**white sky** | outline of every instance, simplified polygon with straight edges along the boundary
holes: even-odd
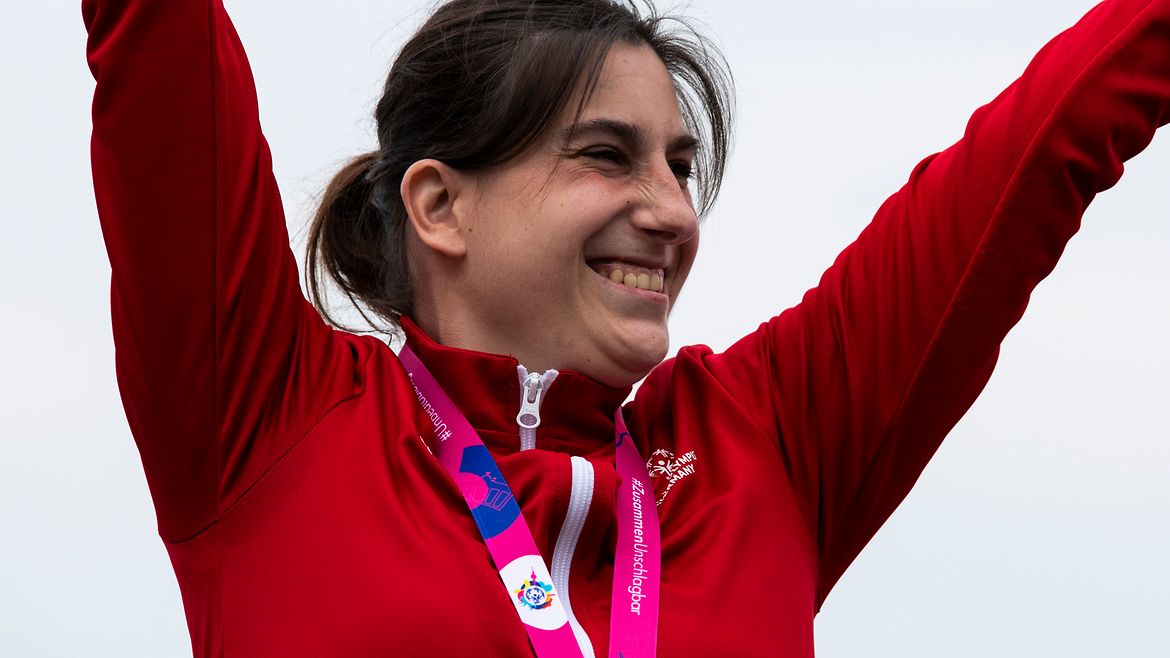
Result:
[[[1097,200],[1053,277],[1040,286],[1026,317],[1004,344],[1000,366],[983,396],[951,435],[911,495],[834,590],[816,624],[819,657],[1166,656],[1170,642],[1170,437],[1167,427],[1170,320],[1170,221],[1170,139],[1164,135],[1130,166],[1120,185]],[[84,61],[84,34],[77,1],[43,0],[6,8],[0,27],[0,201],[5,237],[0,272],[0,573],[0,656],[183,656],[191,652],[177,586],[155,527],[147,488],[116,392],[108,304],[109,270],[96,217],[88,168],[89,103],[93,85]],[[739,82],[739,138],[723,197],[707,225],[699,263],[673,321],[675,345],[703,342],[720,348],[796,301],[921,158],[957,140],[971,111],[1013,80],[1038,48],[1094,4],[1087,0],[957,0],[813,3],[694,1],[689,9],[723,45]],[[374,145],[370,113],[392,54],[423,13],[418,3],[337,0],[327,3],[228,2],[257,76],[262,113],[298,252],[312,198],[342,160]],[[767,605],[768,592],[753,590],[749,576],[727,605]]]

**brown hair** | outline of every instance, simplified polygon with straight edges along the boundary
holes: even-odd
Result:
[[[307,247],[306,281],[314,307],[333,325],[347,329],[325,308],[324,277],[332,278],[373,329],[380,328],[361,307],[393,325],[413,311],[413,289],[406,249],[407,216],[398,191],[405,171],[416,161],[431,157],[458,169],[478,170],[508,161],[534,142],[559,115],[579,84],[585,90],[578,113],[596,82],[610,46],[618,42],[648,45],[658,54],[675,80],[684,120],[701,141],[695,167],[699,216],[709,211],[721,184],[729,147],[733,96],[731,77],[718,50],[684,20],[659,14],[650,0],[639,5],[603,0],[452,0],[440,6],[404,46],[391,69],[375,112],[379,149],[353,159],[333,178],[311,223]]]

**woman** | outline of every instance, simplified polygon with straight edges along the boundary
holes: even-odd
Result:
[[[379,341],[331,330],[300,295],[243,52],[219,3],[93,0],[84,4],[95,78],[94,181],[114,272],[114,321],[120,384],[179,581],[197,655],[525,654],[545,646],[589,655],[635,646],[627,655],[812,655],[812,618],[835,581],[909,489],[926,461],[987,380],[1002,338],[1077,226],[1085,206],[1166,121],[1169,2],[1108,1],[1045,49],[1017,84],[975,115],[962,142],[923,163],[804,300],[721,354],[689,347],[666,364],[666,317],[694,258],[699,225],[688,178],[698,168],[701,209],[717,190],[726,135],[726,101],[718,68],[703,52],[606,3],[457,2],[442,6],[403,50],[378,109],[380,149],[341,172],[314,224],[311,256],[377,316],[401,322],[410,348],[401,361]],[[522,561],[517,581],[490,543],[519,518],[526,522],[538,561]],[[442,445],[458,439],[464,416],[487,447],[465,450],[451,471]],[[662,542],[627,553],[631,517]],[[768,598],[767,606],[736,605],[740,581]],[[648,471],[632,474],[621,462],[632,446]],[[615,416],[631,385],[649,373],[635,400]]]

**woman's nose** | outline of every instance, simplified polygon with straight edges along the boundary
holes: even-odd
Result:
[[[635,227],[652,234],[658,240],[668,244],[681,244],[693,238],[698,230],[698,221],[690,191],[683,183],[667,163],[663,162],[651,175],[640,181],[638,190],[639,202],[632,216],[632,221]]]

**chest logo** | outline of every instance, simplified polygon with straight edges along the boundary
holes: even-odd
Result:
[[[656,505],[661,505],[670,491],[677,483],[695,472],[695,463],[697,459],[695,451],[689,451],[678,457],[672,451],[664,449],[658,449],[653,451],[646,465],[648,474],[653,484],[656,497]]]
[[[554,593],[552,584],[540,581],[533,570],[528,579],[522,583],[519,589],[514,591],[519,603],[531,610],[542,610],[552,606]]]

